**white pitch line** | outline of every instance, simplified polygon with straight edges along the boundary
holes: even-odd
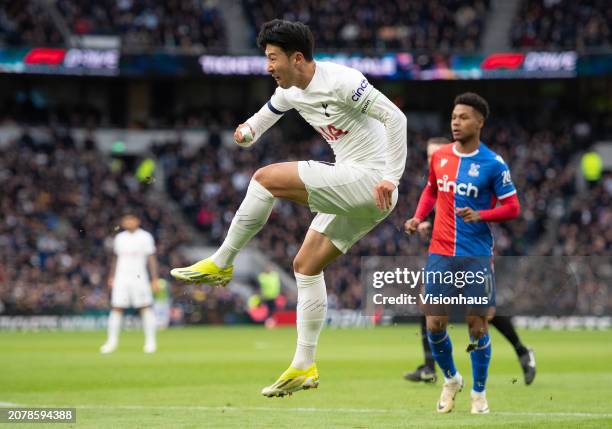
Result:
[[[279,407],[251,407],[247,406],[243,407],[223,406],[180,406],[128,405],[119,405],[115,406],[105,405],[65,405],[61,406],[79,409],[108,409],[131,410],[155,410],[159,409],[168,410],[215,411],[278,411],[308,413],[336,413],[340,412],[351,413],[359,413],[364,414],[368,413],[389,414],[414,415],[414,412],[396,409],[379,409],[357,408],[326,408],[304,407],[285,408]],[[507,412],[501,411],[497,412],[493,411],[491,415],[519,416],[532,417],[575,417],[598,418],[612,418],[612,413],[565,412]],[[43,408],[52,407],[44,404]]]
[[[14,403],[8,402],[0,402],[0,407],[15,407],[19,405]]]

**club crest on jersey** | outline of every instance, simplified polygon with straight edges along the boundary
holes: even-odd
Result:
[[[478,187],[470,182],[466,183],[458,183],[454,181],[448,179],[448,175],[444,175],[442,179],[437,179],[437,187],[439,191],[444,192],[451,192],[463,196],[478,198],[479,191]]]
[[[447,158],[442,158],[440,163],[441,167],[444,167],[447,163],[448,162]]]
[[[368,86],[368,81],[364,78],[361,82],[359,87],[355,90],[353,92],[351,99],[356,102],[361,97],[365,90]]]
[[[325,103],[321,103],[322,106],[324,110],[324,114],[326,117],[330,117],[330,115],[327,111],[327,108],[329,105]]]
[[[479,172],[480,164],[472,163],[471,163],[469,171],[468,170],[468,175],[472,177],[477,177],[479,176]]]

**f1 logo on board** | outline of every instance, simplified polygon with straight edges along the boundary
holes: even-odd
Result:
[[[327,129],[321,127],[317,130],[323,137],[327,141],[336,141],[344,135],[348,134],[349,131],[345,131],[337,128],[330,124],[327,127]]]
[[[458,184],[454,181],[449,181],[447,175],[444,175],[442,179],[437,179],[437,186],[439,191],[444,192],[451,192],[459,195],[478,198],[479,188],[471,183],[462,183]]]

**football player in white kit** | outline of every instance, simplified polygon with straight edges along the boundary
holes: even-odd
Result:
[[[113,246],[114,256],[108,281],[108,285],[112,292],[111,297],[111,310],[108,321],[108,337],[106,343],[100,347],[100,352],[104,354],[111,353],[117,349],[123,311],[127,308],[137,308],[140,312],[145,336],[144,353],[152,353],[156,352],[156,323],[154,313],[152,309],[153,302],[152,289],[157,291],[159,282],[154,239],[150,233],[140,228],[140,219],[134,215],[129,214],[122,217],[121,224],[124,230],[115,236]],[[151,275],[150,280],[147,271],[147,265]]]
[[[336,162],[332,164],[313,161],[286,162],[269,165],[256,171],[249,185],[246,195],[231,224],[227,236],[219,249],[211,256],[188,267],[172,269],[171,273],[175,278],[189,282],[226,285],[232,277],[234,257],[267,221],[276,198],[283,198],[308,206],[316,215],[293,262],[298,291],[297,316],[297,345],[293,361],[276,382],[261,391],[264,396],[283,396],[299,390],[317,387],[320,380],[314,358],[319,335],[326,318],[327,298],[323,269],[389,215],[397,200],[397,187],[404,170],[407,151],[406,116],[390,100],[372,86],[360,72],[348,67],[327,62],[313,61],[314,40],[310,28],[299,22],[274,20],[264,24],[258,36],[258,46],[265,50],[267,69],[278,85],[270,101],[236,130],[234,136],[236,143],[245,147],[251,145],[287,111],[294,109],[326,140],[333,150]]]

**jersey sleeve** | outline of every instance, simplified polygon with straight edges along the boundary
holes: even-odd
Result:
[[[120,254],[119,253],[119,235],[116,235],[113,239],[113,253],[116,255]]]
[[[274,93],[270,99],[267,103],[269,110],[278,115],[282,115],[293,108],[286,96],[284,88],[277,87]]]
[[[279,86],[277,88],[269,101],[256,113],[245,122],[253,128],[254,136],[253,143],[255,143],[261,136],[264,133],[281,118],[283,114],[292,109],[292,108],[285,96],[283,91]]]
[[[371,85],[361,72],[350,68],[348,73],[342,76],[339,86],[340,90],[340,98],[347,107],[351,110],[376,119],[384,125],[387,137],[385,169],[383,173],[383,178],[397,186],[404,172],[407,154],[407,119],[401,110],[383,94]]]
[[[516,189],[511,177],[510,171],[507,165],[499,154],[496,158],[496,166],[493,171],[492,185],[494,193],[498,200],[506,198],[512,195],[516,194]]]
[[[146,236],[144,249],[147,256],[149,256],[155,254],[156,250],[155,244],[153,236],[149,233],[147,233]]]
[[[366,77],[360,72],[354,69],[348,69],[346,73],[339,77],[338,87],[339,89],[339,97],[346,106],[363,114],[367,114],[369,110],[380,94],[368,81]]]
[[[437,193],[436,176],[434,167],[434,155],[432,158],[429,168],[429,173],[427,182],[421,194],[414,216],[418,218],[422,221],[424,221],[434,208],[437,200]]]

